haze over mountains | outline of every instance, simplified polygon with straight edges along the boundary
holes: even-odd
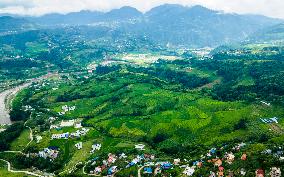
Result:
[[[21,19],[11,19],[12,23],[3,22],[3,16],[0,20],[0,23],[11,24],[15,23],[18,25],[26,26],[27,20],[31,24],[28,26],[40,26],[41,28],[52,27],[87,25],[93,27],[104,27],[108,30],[131,35],[146,36],[155,42],[165,45],[169,43],[176,46],[179,45],[195,47],[214,46],[226,43],[230,43],[241,42],[257,32],[265,29],[269,31],[269,28],[281,24],[283,20],[257,15],[250,15],[228,14],[217,11],[211,10],[201,6],[186,7],[184,6],[172,4],[167,4],[153,8],[144,14],[136,9],[131,7],[123,7],[119,9],[115,9],[109,12],[85,11],[70,13],[65,15],[61,14],[50,14],[39,17],[21,17]],[[9,29],[9,25],[1,26],[1,31],[14,29],[13,25]]]

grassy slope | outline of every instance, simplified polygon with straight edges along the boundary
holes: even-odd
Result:
[[[7,164],[2,161],[0,161],[0,177],[21,177],[28,176],[22,173],[12,173],[7,171]]]
[[[20,151],[24,149],[29,142],[30,141],[29,137],[30,131],[27,129],[25,129],[18,138],[14,140],[11,144],[10,150],[11,149],[13,151]]]

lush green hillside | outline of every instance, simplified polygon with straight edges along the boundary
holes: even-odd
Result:
[[[33,86],[29,91],[33,96],[26,100],[22,105],[31,105],[35,110],[27,124],[38,131],[36,135],[42,136],[43,140],[39,143],[32,143],[26,151],[37,152],[47,146],[56,146],[60,148],[60,157],[49,165],[48,169],[61,171],[73,166],[78,160],[85,161],[96,157],[103,158],[109,153],[117,153],[125,152],[131,157],[138,153],[134,148],[135,143],[146,143],[146,151],[164,159],[178,158],[189,158],[196,161],[211,148],[216,147],[221,155],[228,151],[238,143],[245,142],[250,144],[235,155],[240,156],[245,152],[249,155],[248,160],[244,162],[236,160],[232,166],[224,164],[226,168],[237,174],[241,165],[251,175],[258,168],[268,169],[280,162],[274,158],[269,161],[262,161],[270,155],[260,155],[262,151],[277,145],[281,146],[283,141],[284,112],[282,74],[284,64],[282,60],[230,60],[217,58],[212,60],[187,59],[170,61],[160,60],[145,67],[129,64],[114,64],[106,66],[99,65],[92,74],[85,71],[62,74],[61,78]],[[50,136],[54,133],[73,132],[74,128],[65,128],[57,130],[49,130],[51,123],[47,119],[52,116],[60,117],[57,121],[80,118],[84,127],[90,128],[90,133],[86,136],[78,139],[60,140],[50,140]],[[84,144],[84,152],[89,151],[92,143],[102,143],[102,150],[90,155],[80,156],[74,145],[81,140]],[[206,161],[205,168],[197,169],[196,174],[208,174],[209,170],[217,170]],[[76,106],[75,111],[70,111],[63,115],[58,115],[64,105]],[[278,123],[264,123],[260,118],[273,118],[278,117]],[[123,168],[128,164],[119,160],[116,164]],[[125,169],[119,172],[123,175],[131,173]],[[174,171],[165,171],[165,173],[177,174],[181,171]],[[25,160],[24,166],[28,166],[29,160]],[[46,168],[43,162],[39,169]],[[86,169],[92,169],[92,166],[87,165]],[[58,164],[67,164],[66,168]],[[34,166],[39,159],[35,159]],[[75,174],[82,174],[78,170]]]

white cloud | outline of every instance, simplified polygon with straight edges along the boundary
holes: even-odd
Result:
[[[0,13],[12,13],[30,15],[40,15],[54,12],[61,13],[65,13],[83,10],[93,10],[108,11],[114,8],[119,8],[123,6],[131,6],[136,8],[144,12],[154,7],[165,3],[169,3],[173,4],[176,3],[184,5],[190,6],[198,4],[205,6],[212,9],[223,10],[226,12],[247,13],[260,14],[273,17],[284,18],[284,1],[282,0],[0,0]]]

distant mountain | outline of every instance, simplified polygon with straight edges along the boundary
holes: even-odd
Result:
[[[122,21],[126,21],[131,19],[140,18],[144,15],[136,9],[131,7],[123,7],[119,9],[115,9],[111,11],[106,13],[95,11],[85,11],[75,12],[67,14],[49,14],[39,17],[30,17],[29,20],[42,25],[52,26],[57,25],[84,25],[91,24],[99,22],[105,22]]]
[[[102,21],[106,20],[111,21],[122,21],[134,19],[141,18],[143,17],[143,13],[142,13],[136,9],[131,7],[126,6],[119,9],[115,9],[111,11],[104,14],[101,19]]]
[[[55,14],[49,14],[39,17],[30,17],[28,18],[29,20],[39,24],[42,25],[48,26],[61,25],[83,25],[87,24],[92,23],[100,18],[104,13],[95,11],[81,11],[79,12],[75,12],[64,15],[65,14],[59,14],[53,13]]]
[[[149,31],[147,33],[150,37],[163,43],[171,43],[175,45],[183,44],[197,46],[212,46],[226,43],[237,42],[243,40],[251,34],[258,30],[268,26],[276,24],[281,20],[269,18],[262,16],[248,15],[228,14],[208,9],[204,7],[200,6],[186,7],[178,5],[173,5],[167,4],[154,8],[145,14]]]
[[[16,18],[8,16],[1,16],[0,19],[0,34],[7,33],[16,32],[20,31],[27,30],[34,28],[34,24],[23,18]]]
[[[282,41],[283,43],[284,39],[284,23],[281,23],[276,25],[268,27],[258,31],[250,36],[248,40],[248,41],[253,42],[265,42]]]
[[[244,15],[223,13],[200,6],[186,7],[181,5],[171,4],[166,4],[154,8],[144,14],[140,12],[136,9],[131,7],[123,7],[119,9],[115,9],[109,12],[84,11],[71,13],[65,15],[61,14],[50,14],[39,17],[29,17],[28,20],[45,26],[65,26],[90,25],[96,28],[99,26],[104,26],[121,33],[145,36],[156,42],[164,45],[169,43],[175,46],[180,45],[194,47],[215,46],[223,44],[228,44],[242,41],[256,32],[260,30],[277,24],[283,22],[283,20],[275,19],[257,15]]]

